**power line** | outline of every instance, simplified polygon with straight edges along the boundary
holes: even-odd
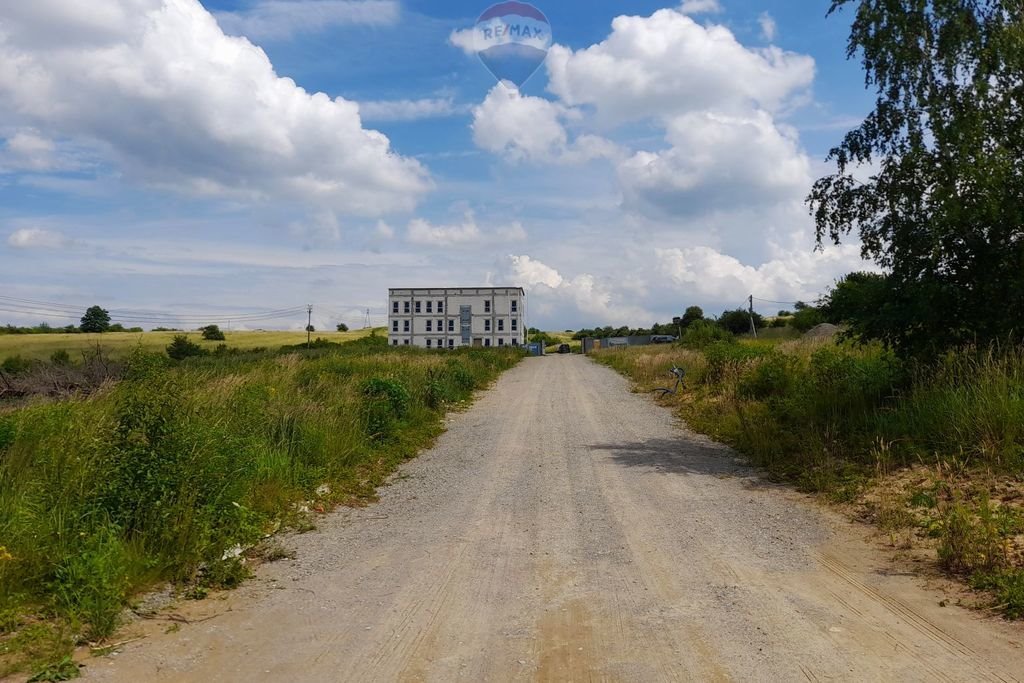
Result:
[[[271,310],[253,311],[245,313],[216,313],[204,314],[191,312],[181,313],[116,309],[106,311],[120,321],[162,324],[174,323],[235,322],[243,323],[282,319],[295,316],[305,309],[301,306]],[[58,318],[77,319],[86,307],[0,295],[0,304],[4,312]]]

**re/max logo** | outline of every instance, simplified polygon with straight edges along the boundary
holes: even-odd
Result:
[[[542,39],[544,35],[544,31],[539,27],[515,24],[498,24],[490,27],[483,27],[480,29],[485,40],[494,40],[504,38]]]

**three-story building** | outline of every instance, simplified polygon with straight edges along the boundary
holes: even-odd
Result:
[[[389,290],[389,343],[394,346],[410,345],[425,348],[452,349],[463,346],[496,347],[524,345],[526,340],[525,317],[525,291],[519,287],[474,287],[470,288],[394,288]]]

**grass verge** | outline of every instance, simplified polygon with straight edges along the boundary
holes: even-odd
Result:
[[[631,378],[640,392],[671,385],[667,370],[675,364],[687,370],[687,385],[680,394],[662,399],[676,407],[690,427],[736,448],[775,479],[787,481],[836,503],[849,504],[891,537],[901,550],[926,548],[940,568],[995,596],[989,603],[1009,617],[1024,617],[1024,350],[1019,348],[963,349],[926,368],[905,363],[881,347],[837,344],[830,340],[709,342],[698,348],[643,347],[599,352],[594,358]]]
[[[123,379],[85,398],[39,402],[0,415],[0,677],[18,670],[40,673],[48,665],[58,666],[76,643],[101,641],[113,632],[129,596],[158,582],[171,580],[199,588],[234,586],[247,574],[241,552],[284,525],[301,525],[303,509],[366,501],[400,462],[413,456],[442,431],[440,416],[516,363],[521,356],[511,351],[468,349],[445,353],[388,348],[384,339],[371,337],[338,347],[313,350],[197,358],[177,363],[139,349],[128,359]]]

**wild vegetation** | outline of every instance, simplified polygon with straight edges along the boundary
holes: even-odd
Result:
[[[1008,616],[1024,617],[1024,349],[1017,346],[983,349],[969,347],[945,354],[937,365],[907,361],[881,345],[837,344],[830,339],[779,343],[698,338],[694,330],[688,347],[645,347],[600,352],[597,359],[632,378],[640,390],[647,391],[670,383],[665,370],[676,364],[688,371],[685,391],[665,399],[676,406],[692,428],[732,445],[773,476],[840,503],[853,503],[887,532],[902,534],[900,544],[931,546],[943,568],[997,594],[994,603]]]
[[[211,586],[234,586],[246,573],[243,550],[283,526],[307,524],[302,511],[367,500],[401,460],[411,457],[441,431],[439,416],[517,362],[520,356],[511,351],[467,349],[439,355],[413,349],[390,349],[382,338],[370,337],[341,345],[320,340],[311,351],[299,346],[273,352],[206,355],[178,361],[139,348],[124,360],[121,376],[88,396],[38,401],[0,414],[0,676],[22,666],[34,670],[61,660],[74,642],[102,640],[117,627],[122,610],[135,593],[159,582],[174,581],[200,595]]]

